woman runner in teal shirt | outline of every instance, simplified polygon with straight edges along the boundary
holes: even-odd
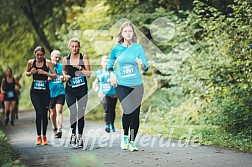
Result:
[[[148,71],[148,64],[145,55],[144,51],[141,45],[137,43],[137,37],[133,25],[129,22],[124,22],[121,27],[118,36],[118,42],[113,48],[110,54],[108,65],[108,71],[110,71],[110,77],[111,84],[115,87],[118,99],[121,103],[123,110],[122,123],[124,132],[124,136],[121,145],[121,149],[128,149],[131,151],[138,151],[134,141],[136,137],[138,131],[139,125],[139,119],[141,103],[144,91],[143,86],[141,75],[139,69],[140,68],[144,71]],[[113,72],[114,62],[117,66],[117,71]],[[129,134],[129,129],[130,131],[130,137]]]
[[[110,80],[110,75],[108,71],[107,70],[108,57],[107,56],[103,56],[101,60],[102,69],[98,69],[96,73],[96,78],[94,82],[93,83],[93,87],[96,91],[98,87],[99,92],[98,93],[98,97],[103,108],[104,112],[104,119],[106,123],[105,131],[109,133],[110,132],[115,132],[115,130],[114,123],[116,114],[115,110],[117,101],[117,97],[116,95],[115,88],[111,85]]]
[[[63,118],[62,112],[63,106],[65,102],[65,92],[64,83],[63,83],[65,80],[63,76],[62,69],[63,66],[62,65],[60,62],[61,57],[61,54],[59,50],[55,50],[51,52],[51,60],[54,65],[54,70],[56,71],[57,77],[58,78],[54,79],[49,78],[50,98],[49,108],[50,110],[50,118],[55,139],[56,138],[61,138],[62,134],[62,130]]]

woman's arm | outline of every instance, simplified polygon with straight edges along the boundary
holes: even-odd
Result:
[[[110,53],[110,55],[108,60],[107,69],[109,72],[113,71],[114,67],[113,69],[116,58],[116,53],[115,46]]]
[[[1,84],[1,93],[5,93],[4,88],[3,90],[4,85],[3,87],[5,80],[5,78],[3,78]]]
[[[110,79],[109,79],[111,83],[112,86],[117,87],[117,83],[118,81],[116,77],[116,76],[113,71],[108,72],[110,73]]]
[[[30,59],[27,63],[27,65],[26,76],[30,77],[31,76],[37,72],[38,71],[34,68],[32,68],[32,64],[34,60],[32,59],[31,61]]]
[[[93,81],[92,86],[92,88],[96,91],[98,91],[99,87],[98,86],[99,81],[98,83],[98,78],[97,78]]]
[[[90,76],[91,74],[89,60],[87,55],[83,55],[84,68],[83,69],[81,65],[79,68],[80,72],[84,75],[86,76]]]
[[[143,47],[140,45],[138,46],[140,46],[139,49],[139,56],[136,61],[143,71],[146,71],[144,72],[148,71],[148,65],[145,54]]]
[[[115,48],[113,48],[110,54],[107,66],[107,70],[108,70],[110,75],[110,79],[109,79],[111,83],[112,86],[116,87],[117,85],[118,80],[117,80],[116,76],[113,71],[114,68],[113,68],[115,60],[116,60],[116,52]]]
[[[15,83],[18,87],[18,89],[21,89],[21,85],[18,80],[15,79]]]
[[[62,79],[65,81],[69,81],[71,78],[71,76],[67,74],[67,61],[65,56],[62,60],[62,74],[64,78]]]
[[[56,71],[54,69],[53,63],[51,61],[47,60],[47,64],[49,69],[51,72],[51,73],[44,71],[41,73],[53,79],[56,79],[57,78]]]

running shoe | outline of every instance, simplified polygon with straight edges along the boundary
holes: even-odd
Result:
[[[121,143],[121,149],[126,150],[128,149],[129,145],[129,137],[125,135],[124,135],[123,139]]]
[[[53,128],[53,132],[57,132],[58,129],[57,128]]]
[[[105,131],[108,133],[110,133],[110,124],[106,124]]]
[[[15,121],[11,120],[11,125],[14,126],[14,122]]]
[[[83,146],[83,139],[82,138],[78,138],[77,141],[77,148],[82,148]]]
[[[134,151],[138,151],[138,149],[135,144],[134,141],[130,141],[129,144],[129,151],[133,152]]]
[[[61,138],[62,136],[62,131],[58,131],[55,135],[55,138]]]
[[[46,136],[43,136],[42,139],[42,145],[48,145],[48,142]]]
[[[111,132],[115,132],[115,129],[114,124],[110,124],[110,130]]]
[[[4,125],[7,126],[9,122],[9,118],[6,118],[5,123]]]
[[[42,141],[41,136],[38,136],[36,141],[35,144],[36,145],[41,145],[42,143]]]
[[[72,134],[70,140],[70,145],[75,146],[77,141],[76,142],[77,139],[75,134]]]

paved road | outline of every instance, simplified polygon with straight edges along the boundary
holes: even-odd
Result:
[[[71,167],[79,166],[86,167],[101,166],[118,167],[116,166],[127,167],[131,166],[138,167],[151,167],[155,166],[174,167],[237,167],[252,167],[252,154],[233,151],[226,149],[217,147],[199,146],[197,147],[176,142],[167,140],[160,140],[155,137],[147,136],[139,136],[138,144],[139,152],[130,152],[126,150],[121,150],[119,146],[121,134],[117,128],[117,133],[111,133],[109,134],[104,132],[104,125],[92,122],[86,122],[85,132],[86,136],[84,147],[79,149],[72,148],[68,145],[69,141],[68,135],[69,129],[68,119],[64,118],[65,127],[63,137],[62,139],[55,140],[49,136],[53,134],[49,129],[48,136],[50,143],[46,146],[35,146],[36,133],[35,130],[35,112],[20,112],[19,119],[14,126],[1,127],[6,132],[11,144],[19,157],[27,166],[73,166]],[[48,127],[51,127],[50,122]]]

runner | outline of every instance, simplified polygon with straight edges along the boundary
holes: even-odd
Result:
[[[47,145],[48,143],[46,135],[48,123],[48,109],[50,98],[50,93],[48,81],[48,77],[55,79],[57,77],[51,61],[46,59],[45,56],[45,49],[41,46],[37,46],[34,51],[35,57],[37,58],[33,59],[30,59],[27,63],[27,65],[26,76],[30,77],[31,75],[33,78],[33,80],[30,91],[30,97],[36,113],[36,123],[37,135],[38,135],[37,139],[35,143],[37,145]],[[42,125],[42,137],[41,134],[41,123]],[[51,73],[48,73],[50,69]]]
[[[62,131],[63,117],[62,112],[63,106],[65,102],[65,91],[63,81],[64,83],[64,78],[62,72],[62,65],[60,62],[61,57],[60,59],[61,54],[59,50],[55,50],[51,52],[51,60],[54,65],[54,70],[56,71],[57,77],[56,79],[52,79],[49,77],[50,97],[50,102],[49,106],[50,110],[50,118],[55,139],[56,138],[61,138],[62,136]]]
[[[11,113],[11,125],[14,125],[14,118],[15,114],[14,112],[14,108],[16,104],[17,98],[18,98],[17,95],[15,87],[16,85],[20,90],[21,86],[17,79],[16,81],[12,74],[12,70],[11,68],[7,68],[6,71],[6,77],[2,79],[1,90],[1,91],[4,95],[4,99],[5,117],[5,126],[7,126],[9,122],[9,116]]]
[[[92,86],[95,90],[99,90],[98,95],[98,97],[103,108],[104,114],[104,119],[106,124],[105,131],[109,133],[110,132],[115,132],[115,130],[114,123],[116,114],[115,110],[117,101],[117,97],[116,94],[115,89],[111,84],[109,78],[110,80],[110,76],[108,71],[107,70],[108,57],[107,56],[103,56],[101,60],[102,69],[98,69],[96,73],[96,78],[93,83]],[[99,88],[97,87],[99,84]]]
[[[69,56],[64,57],[62,61],[63,65],[63,74],[66,81],[65,92],[66,102],[68,107],[70,111],[70,121],[72,133],[71,137],[70,144],[75,147],[83,147],[83,132],[85,123],[84,116],[88,98],[88,90],[86,77],[91,75],[89,60],[87,55],[80,53],[80,42],[78,38],[73,38],[69,41],[68,45],[70,52]],[[78,123],[78,130],[77,132],[76,126]],[[78,133],[78,137],[76,134]]]
[[[113,48],[110,54],[108,65],[108,71],[110,71],[110,80],[112,85],[115,86],[117,96],[122,106],[123,110],[122,123],[124,131],[124,136],[122,140],[121,147],[123,149],[128,149],[131,151],[138,151],[134,141],[137,135],[139,127],[139,119],[141,103],[144,91],[143,86],[141,75],[138,68],[140,68],[144,71],[148,71],[148,66],[144,51],[141,45],[137,43],[137,37],[133,25],[129,22],[124,22],[121,27],[118,36],[118,42]],[[117,65],[117,72],[113,73],[113,68],[115,61]],[[129,129],[130,131],[130,137],[129,134]]]

